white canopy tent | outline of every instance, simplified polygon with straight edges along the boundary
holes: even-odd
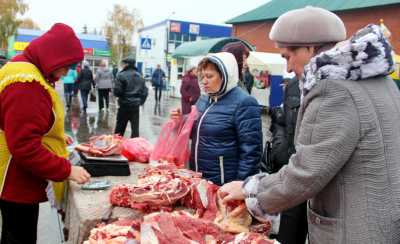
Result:
[[[250,72],[257,71],[265,70],[269,72],[270,75],[279,75],[284,76],[286,73],[286,59],[282,58],[280,54],[275,53],[257,52],[253,51],[255,52],[250,52],[249,56],[247,60],[247,63],[250,69]],[[251,73],[254,75],[256,74]]]
[[[274,86],[275,88],[272,88],[272,80],[270,80],[270,86],[266,87],[263,86],[262,78],[262,74],[266,75],[265,71],[267,71],[267,74],[276,78],[277,77],[289,77],[294,76],[286,73],[286,59],[282,58],[280,54],[274,53],[258,52],[252,51],[249,55],[247,62],[250,72],[254,76],[255,84],[252,90],[252,96],[254,96],[261,105],[266,106],[270,106],[270,101],[271,89],[273,90],[277,88],[275,83]],[[279,97],[282,91],[277,92],[277,89],[274,94]],[[278,89],[282,90],[280,86],[278,85]]]

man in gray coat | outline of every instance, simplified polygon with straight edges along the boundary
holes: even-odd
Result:
[[[98,89],[98,96],[99,112],[100,110],[101,112],[104,107],[104,102],[107,110],[109,107],[109,95],[111,91],[113,84],[113,76],[111,71],[107,66],[107,62],[103,59],[100,64],[100,68],[97,71],[95,75],[95,79],[94,80],[96,84],[96,88]]]
[[[249,211],[258,219],[265,219],[271,214],[276,214],[307,200],[309,236],[310,243],[400,243],[400,94],[393,81],[388,76],[393,70],[392,48],[378,25],[369,25],[359,31],[346,41],[334,44],[345,39],[345,28],[343,23],[335,14],[319,8],[308,7],[287,12],[278,18],[271,29],[270,38],[275,41],[283,57],[287,60],[289,72],[293,70],[300,79],[302,98],[297,121],[295,139],[296,152],[290,159],[289,164],[274,174],[258,174],[243,181],[232,182],[222,187],[220,193],[225,202],[235,199],[245,199]]]

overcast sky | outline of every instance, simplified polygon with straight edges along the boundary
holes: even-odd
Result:
[[[120,4],[125,6],[129,9],[138,9],[144,21],[145,26],[153,24],[168,18],[180,20],[192,21],[204,23],[221,24],[230,19],[255,8],[269,1],[267,0],[195,0],[99,0],[24,0],[29,4],[30,10],[22,17],[30,17],[44,30],[50,29],[51,25],[57,22],[62,22],[71,25],[77,32],[81,32],[84,25],[88,26],[89,31],[92,31],[95,27],[98,31],[103,25],[107,18],[107,14],[112,8],[114,4]]]

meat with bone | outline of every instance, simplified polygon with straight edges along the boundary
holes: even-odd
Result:
[[[279,244],[279,242],[275,240],[272,240],[268,238],[264,235],[262,235],[258,233],[254,233],[250,232],[248,233],[242,232],[244,233],[237,234],[232,241],[226,242],[226,244]]]
[[[107,225],[102,223],[98,225],[90,231],[90,235],[87,241],[84,242],[84,244],[124,244],[131,240],[140,240],[140,222],[132,220],[120,220],[113,223]]]
[[[89,154],[93,156],[105,156],[116,155],[120,154],[122,149],[121,146],[123,139],[124,138],[118,135],[101,135],[99,136],[95,136],[90,138],[88,143],[83,143],[76,146],[75,149],[78,151],[84,152]]]
[[[189,193],[192,182],[189,180],[196,177],[200,177],[200,175],[187,170],[162,167],[160,168],[155,167],[153,168],[148,168],[143,174],[139,176],[138,183],[135,185],[120,185],[116,186],[111,190],[110,197],[110,201],[112,205],[137,209],[147,212],[157,210],[164,209],[171,206],[184,197]]]
[[[200,175],[190,170],[178,169],[174,166],[160,165],[156,167],[147,168],[143,174],[139,176],[137,185],[120,185],[113,188],[110,195],[110,201],[112,205],[137,209],[147,213],[160,210],[172,211],[172,206],[181,199],[182,205],[196,211],[196,218],[207,220],[216,224],[223,230],[227,232],[234,233],[248,232],[252,219],[243,201],[232,202],[227,205],[224,205],[218,194],[219,187],[211,182],[200,178]],[[270,228],[270,225],[265,225],[266,228]]]
[[[211,182],[204,180],[197,180],[192,186],[190,194],[186,198],[184,202],[185,206],[196,210],[196,217],[211,221],[212,221],[219,226],[225,231],[232,233],[248,232],[252,219],[243,201],[238,201],[232,202],[226,205],[222,203],[222,199],[219,197],[218,192],[219,187]]]
[[[191,244],[195,243],[204,244],[209,244],[213,243],[218,244],[278,244],[278,242],[271,240],[265,236],[257,233],[243,232],[235,235],[225,231],[219,226],[207,220],[197,218],[184,211],[177,211],[170,213],[163,212],[155,213],[145,216],[141,228],[140,244],[167,244],[171,243],[184,244]]]
[[[83,244],[125,244],[130,243],[153,244],[167,244],[171,243],[178,244],[266,244],[279,244],[278,242],[269,239],[265,236],[257,233],[248,232],[235,235],[224,231],[217,225],[207,220],[199,219],[192,215],[184,211],[176,211],[171,213],[165,212],[159,212],[146,215],[141,222],[132,220],[121,220],[107,225],[103,224],[98,225],[96,228],[92,229],[88,240]]]
[[[175,178],[168,181],[161,181],[155,184],[137,185],[120,185],[113,188],[110,194],[110,201],[112,205],[137,209],[143,209],[155,210],[172,205],[179,200],[189,193],[190,188],[181,179]]]
[[[229,233],[225,233],[216,225],[206,220],[196,218],[187,213],[182,211],[170,213],[156,213],[145,216],[143,223],[141,225],[141,244],[168,244],[166,243],[186,244],[201,243],[199,244],[214,243],[221,243],[224,241],[232,240],[233,236]]]
[[[249,228],[252,222],[252,218],[248,211],[244,202],[242,201],[237,201],[230,203],[226,205],[222,204],[222,200],[218,195],[217,198],[219,210],[217,216],[213,221],[225,231],[232,233],[236,233],[249,232]]]
[[[192,180],[193,184],[192,185],[190,194],[186,196],[183,202],[185,207],[191,208],[196,210],[196,217],[212,221],[216,218],[218,211],[217,201],[216,200],[219,187],[216,185],[206,180],[202,179],[195,179],[197,180]]]

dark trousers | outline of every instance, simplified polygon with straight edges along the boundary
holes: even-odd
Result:
[[[308,231],[307,214],[307,202],[304,203],[282,212],[281,215],[279,233],[276,239],[283,244],[305,244]]]
[[[98,94],[99,94],[98,98],[99,102],[99,108],[100,110],[104,108],[104,100],[105,102],[106,108],[110,107],[109,106],[109,94],[111,89],[98,89]]]
[[[24,204],[16,203],[0,200],[0,207],[2,218],[2,225],[1,244],[36,244],[37,236],[37,229],[39,210],[39,204]]]
[[[73,83],[71,84],[64,84],[64,92],[65,100],[67,107],[70,107],[71,106],[71,102],[74,90],[74,85]]]
[[[131,126],[131,138],[138,137],[139,135],[139,111],[140,107],[138,106],[134,106],[132,107],[120,107],[118,110],[117,115],[117,119],[115,131],[115,134],[119,134],[123,136],[125,132],[128,121],[130,122]]]
[[[156,85],[155,90],[155,97],[156,101],[160,101],[161,100],[162,92],[162,87],[157,87]]]
[[[83,107],[85,110],[87,107],[88,96],[90,91],[91,90],[80,90],[81,96]]]

